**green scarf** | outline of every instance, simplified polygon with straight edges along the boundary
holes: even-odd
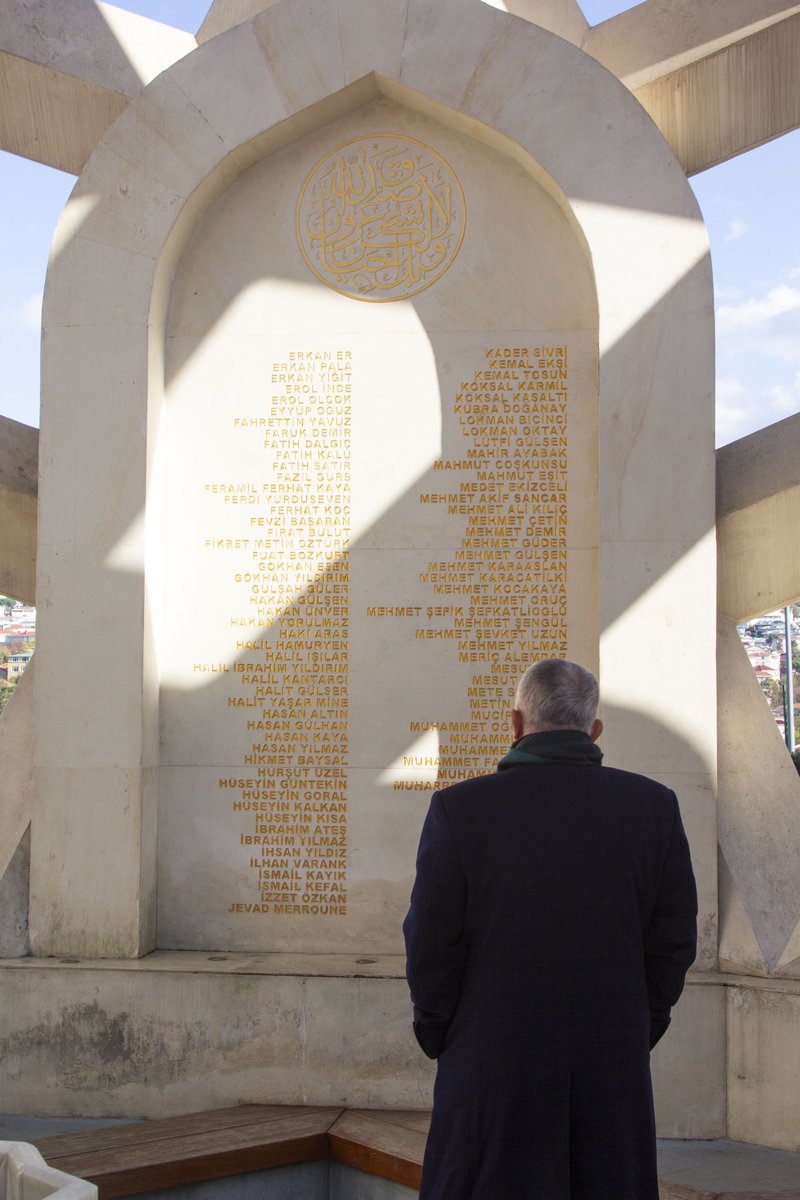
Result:
[[[526,734],[513,743],[511,748],[498,764],[498,771],[514,766],[528,764],[573,763],[588,765],[601,765],[603,753],[584,731],[572,729],[565,729]]]

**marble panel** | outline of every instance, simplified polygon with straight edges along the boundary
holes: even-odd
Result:
[[[69,768],[117,767],[134,768],[142,762],[142,645],[124,634],[126,629],[143,625],[143,591],[125,573],[108,571],[103,548],[77,552],[75,548],[43,546],[39,554],[40,580],[50,606],[38,615],[37,673],[42,681],[35,694],[36,764]],[[91,624],[91,646],[83,655],[76,651],[74,629]],[[89,598],[101,608],[101,615],[90,620]]]
[[[304,1104],[305,987],[302,978],[241,976],[104,970],[43,972],[36,970],[3,976],[4,1003],[0,1011],[3,1095],[14,1095],[17,1113],[57,1112],[61,1115],[159,1117],[243,1103]],[[343,1015],[348,1009],[346,1000],[338,1009]]]
[[[100,142],[93,152],[74,195],[75,199],[84,199],[85,207],[82,223],[82,236],[89,240],[111,244],[133,253],[155,260],[186,198],[171,183],[155,182],[140,163],[125,158],[104,142]],[[102,305],[102,296],[98,295],[98,311]]]
[[[796,1083],[800,1069],[800,1043],[796,1037],[800,1016],[800,996],[797,983],[771,981],[761,989],[739,986],[728,989],[728,1136],[734,1139],[792,1151],[800,1151],[800,1095]]]
[[[136,839],[151,844],[154,772],[135,780],[135,763],[155,764],[157,734],[164,740],[160,780],[163,935],[170,945],[300,948],[395,949],[418,829],[433,782],[484,767],[504,748],[509,692],[532,653],[572,653],[593,663],[602,618],[601,686],[622,719],[610,742],[625,762],[693,779],[705,862],[711,819],[704,768],[711,770],[713,685],[686,688],[688,665],[703,680],[705,613],[693,641],[685,639],[692,595],[711,595],[710,291],[704,237],[684,176],[624,88],[559,39],[484,5],[416,0],[364,13],[353,1],[296,0],[272,7],[174,67],[131,106],[95,153],[62,228],[48,312],[53,320],[45,381],[49,412],[42,573],[46,594],[73,604],[78,595],[73,545],[97,590],[98,657],[86,680],[100,696],[59,719],[63,687],[39,711],[40,729],[55,731],[42,761],[67,763],[69,779],[48,775],[42,814],[62,803],[86,825],[90,813],[71,794],[81,764],[96,768],[90,803],[110,807],[112,836],[123,840],[122,891],[132,905],[127,927],[115,907],[101,947],[143,945],[152,885]],[[532,346],[569,349],[572,423],[530,436],[509,425],[523,472],[563,472],[558,453],[543,467],[539,436],[568,451],[569,518],[559,546],[558,570],[531,525],[512,544],[558,585],[558,637],[547,638],[541,614],[505,603],[484,561],[470,557],[468,604],[488,610],[467,629],[475,657],[459,657],[456,619],[453,580],[422,580],[430,562],[459,563],[458,554],[487,548],[465,544],[473,517],[484,531],[507,516],[511,479],[471,479],[478,467],[455,467],[468,440],[452,399],[504,345],[497,370],[528,371]],[[319,913],[207,912],[241,885],[249,896],[262,855],[233,856],[217,817],[221,778],[285,766],[261,760],[277,754],[302,770],[293,790],[320,790],[310,822],[328,829],[347,784],[345,856],[350,908],[311,929]],[[299,200],[308,180],[335,218],[367,225],[356,183],[365,162],[374,173],[390,136],[409,146],[420,216],[383,211],[390,239],[368,244],[359,276],[341,267],[350,243],[323,238]],[[156,422],[160,390],[144,328],[149,318],[160,340],[166,281],[179,246],[175,222],[190,241],[170,297],[166,411]],[[290,357],[309,350],[336,356],[329,422],[303,397],[322,380]],[[161,729],[152,728],[153,680],[142,658],[144,534],[154,650],[161,675]],[[69,945],[90,945],[75,932],[78,911],[102,912],[102,888],[114,885],[106,866],[94,893],[83,883],[65,923]],[[363,72],[399,75],[387,91],[417,90],[414,108],[384,98],[349,112],[377,86]],[[101,284],[123,262],[132,262],[129,317]],[[68,863],[69,876],[101,848],[101,829],[90,829]],[[264,418],[266,397],[287,436],[233,423]],[[595,278],[600,291],[603,362],[599,428]],[[283,436],[302,442],[294,481],[284,474]],[[434,513],[424,494],[468,496],[479,496]],[[437,103],[461,110],[453,128],[430,119]],[[59,649],[45,662],[48,682],[70,666]],[[66,610],[42,626],[62,638],[70,618]],[[39,864],[40,911],[55,903]],[[279,673],[293,678],[277,698],[264,692]],[[146,462],[153,465],[147,521],[142,512]],[[146,296],[151,269],[158,259],[156,308]],[[368,616],[369,608],[420,608],[418,613]],[[142,397],[151,390],[147,458]],[[503,133],[528,148],[503,156]],[[68,293],[85,262],[88,287]],[[680,482],[683,471],[697,476],[693,495]],[[142,896],[131,899],[136,856]],[[604,545],[598,550],[597,476]],[[260,146],[265,156],[233,181]],[[499,430],[502,404],[485,405]],[[107,689],[119,661],[118,699]],[[659,671],[659,695],[642,667]],[[319,789],[314,766],[333,772]],[[80,319],[80,337],[60,326]]]
[[[141,769],[112,766],[57,766],[37,766],[34,777],[38,796],[45,801],[36,803],[33,812],[30,887],[30,942],[33,955],[67,955],[109,957],[135,957],[146,949],[140,923]],[[77,827],[85,830],[83,838],[71,836]],[[95,913],[102,912],[102,926],[98,928]],[[70,880],[66,893],[62,885],[64,879]]]
[[[599,514],[603,539],[650,543],[658,541],[701,540],[714,528],[713,360],[707,351],[711,328],[710,293],[705,289],[706,310],[690,318],[683,309],[669,313],[643,312],[631,332],[602,354],[600,380],[601,397],[600,436],[603,466]],[[651,307],[649,300],[642,305],[645,310]],[[688,477],[696,482],[687,488]]]
[[[713,596],[715,581],[713,536],[694,546],[671,542],[608,543],[601,549],[601,694],[606,702],[629,714],[607,735],[621,766],[631,757],[641,761],[644,754],[650,761],[652,770],[714,770],[716,693],[713,668],[714,608],[696,604],[697,596]],[[708,671],[695,669],[698,662],[708,662]],[[675,642],[675,631],[680,629],[680,646]]]
[[[160,842],[158,893],[159,945],[201,950],[288,951],[302,945],[310,953],[402,954],[400,926],[408,906],[419,833],[433,787],[431,773],[405,766],[391,771],[355,767],[344,772],[336,791],[321,769],[313,779],[273,771],[269,777],[240,765],[161,769]]]
[[[719,948],[720,969],[729,972],[741,972],[749,975],[766,976],[769,972],[762,952],[759,946],[740,894],[726,862],[724,853],[718,855],[719,867],[719,891],[720,925]]]
[[[657,1131],[659,1138],[714,1138],[726,1136],[726,987],[719,985],[706,985],[690,979],[681,998],[673,1011],[671,1027],[651,1055]]]
[[[108,554],[120,543],[141,543],[145,498],[145,487],[148,352],[150,333],[146,325],[134,327],[114,325],[99,331],[91,326],[45,330],[46,351],[41,380],[48,398],[40,439],[39,458],[42,475],[40,490],[39,546],[87,546],[91,555],[102,546]]]
[[[408,21],[408,0],[376,0],[366,7],[358,0],[338,0],[341,45],[345,78],[348,83],[361,78],[372,71],[395,79],[400,74],[400,62]]]
[[[466,14],[462,0],[443,0],[434,7],[423,0],[409,0],[407,28],[401,65],[400,82],[425,96],[438,100],[458,110],[485,56],[489,56],[494,40],[503,38],[504,22],[502,15],[485,5],[475,6]],[[524,28],[523,37],[530,31]]]
[[[300,0],[290,5],[271,7],[254,18],[252,24],[279,93],[283,96],[287,113],[292,113],[311,106],[343,88],[346,84],[339,32],[338,6],[333,6],[325,0]],[[304,29],[306,37],[297,38],[298,27]]]
[[[503,20],[480,54],[458,106],[461,114],[479,121],[485,126],[490,139],[500,134],[510,135],[524,142],[521,137],[538,105],[551,102],[548,60],[552,53],[553,37],[536,24],[525,27],[514,21]]]
[[[534,654],[567,653],[569,635],[589,652],[597,633],[597,437],[595,316],[587,261],[558,205],[519,165],[385,98],[255,164],[210,210],[179,267],[170,308],[167,390],[151,491],[164,515],[148,547],[148,581],[161,676],[160,939],[166,947],[306,948],[398,952],[419,829],[432,785],[493,768],[509,743],[509,712],[517,679]],[[391,303],[365,303],[344,270],[338,292],[313,254],[312,224],[276,243],[275,228],[292,220],[305,182],[339,145],[338,175],[383,178],[398,137],[434,190],[454,170],[466,197],[466,233],[450,267],[416,293],[419,280],[378,274],[363,299],[410,290]],[[295,801],[312,794],[309,821],[322,824],[322,803],[342,812],[342,896],[295,861],[304,818]],[[219,786],[225,777],[234,782],[223,809],[257,793],[264,817],[247,810],[238,845],[224,838],[212,863],[204,850],[221,828]],[[435,204],[461,204],[455,191],[438,191]],[[568,583],[574,551],[573,610],[568,612]],[[292,793],[283,816],[281,787]]]
[[[173,65],[168,72],[174,83],[222,141],[227,152],[236,151],[247,142],[289,115],[286,101],[271,74],[260,43],[251,24],[246,22],[229,30],[212,45],[206,43]],[[228,86],[219,87],[220,76],[230,81]],[[236,86],[229,85],[235,79]]]
[[[115,245],[86,239],[80,236],[80,222],[76,221],[74,233],[63,238],[63,244],[52,260],[51,278],[45,293],[42,322],[46,334],[60,327],[94,329],[96,339],[98,327],[146,325],[149,317],[154,267],[152,258]],[[126,279],[126,288],[108,288],[108,279]]]
[[[405,981],[359,980],[347,981],[348,1016],[342,1020],[341,1002],[343,981],[315,978],[306,981],[306,1003],[307,1025],[305,1068],[306,1086],[314,1095],[326,1097],[322,1103],[364,1107],[426,1107],[436,1065],[423,1058],[411,1031],[410,1008]]]

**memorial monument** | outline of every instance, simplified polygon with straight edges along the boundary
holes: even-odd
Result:
[[[251,1100],[417,1107],[427,1103],[431,1078],[410,1037],[400,935],[422,817],[435,786],[492,769],[509,742],[508,716],[518,675],[533,658],[571,656],[600,674],[607,761],[658,777],[678,792],[701,887],[701,945],[694,973],[657,1067],[661,1132],[693,1137],[750,1136],[760,1119],[729,1089],[726,1041],[743,1006],[759,1004],[757,976],[800,975],[797,890],[790,877],[749,891],[760,861],[732,724],[721,721],[731,799],[722,811],[725,979],[718,957],[715,469],[711,274],[705,230],[680,160],[644,108],[664,101],[633,95],[620,59],[642,13],[591,32],[573,0],[494,6],[475,0],[286,0],[276,5],[216,0],[193,47],[165,48],[151,79],[122,100],[101,126],[55,234],[45,296],[36,603],[39,613],[31,774],[1,832],[9,862],[30,820],[30,954],[0,966],[5,1073],[29,1110],[147,1116]],[[782,863],[800,842],[789,777],[760,723],[782,783],[759,817]],[[671,56],[672,72],[743,41],[741,22]],[[69,630],[78,611],[92,626],[92,650],[79,677],[69,672]],[[4,50],[36,62],[21,9],[11,9]],[[782,5],[766,4],[747,37],[773,36]],[[73,2],[76,26],[104,8]],[[735,646],[721,659],[738,681]],[[22,721],[22,694],[8,716]]]

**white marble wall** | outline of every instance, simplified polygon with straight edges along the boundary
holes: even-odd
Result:
[[[161,764],[159,798],[159,945],[177,948],[399,951],[420,823],[434,785],[493,768],[508,746],[514,685],[532,657],[565,654],[595,662],[597,634],[597,478],[596,311],[589,263],[572,227],[547,192],[510,158],[384,98],[267,157],[240,176],[203,220],[180,265],[171,297],[165,403],[150,502],[162,509],[160,540],[148,562],[161,681]],[[308,268],[295,229],[295,212],[305,232],[304,181],[326,157],[353,167],[352,189],[370,190],[361,238],[372,236],[376,196],[388,195],[384,243],[369,251],[377,262],[410,227],[408,254],[423,237],[427,181],[409,165],[417,153],[423,170],[449,167],[447,193],[433,198],[459,236],[440,266],[435,244],[410,270],[382,269],[391,287],[352,298]],[[344,259],[359,240],[333,213]],[[360,275],[373,289],[382,285],[359,250]],[[310,761],[341,771],[341,780],[301,769]],[[340,201],[350,221],[357,212],[348,195]],[[260,816],[236,807],[261,802]],[[327,186],[345,188],[338,169]]]
[[[192,262],[235,180],[243,198],[271,155],[326,151],[324,127],[344,119],[357,123],[364,104],[388,99],[432,120],[469,192],[486,169],[466,137],[511,160],[503,177],[519,181],[474,202],[475,228],[492,230],[494,253],[512,254],[514,222],[548,234],[539,261],[545,273],[569,254],[577,275],[543,318],[547,293],[530,288],[536,274],[517,269],[499,284],[481,242],[467,242],[438,282],[412,299],[387,305],[360,304],[353,345],[395,313],[397,343],[414,347],[392,369],[445,390],[452,371],[441,364],[484,345],[476,331],[573,331],[581,357],[578,396],[599,394],[597,442],[598,536],[577,521],[569,606],[579,612],[573,654],[598,661],[606,707],[608,761],[658,775],[677,786],[692,839],[702,889],[703,966],[713,963],[715,948],[713,517],[711,287],[702,222],[682,172],[655,128],[627,91],[581,52],[542,30],[479,3],[371,0],[288,0],[194,51],[150,84],[109,130],[83,173],[56,235],[45,301],[38,595],[41,615],[36,726],[37,791],[32,830],[31,934],[35,954],[135,956],[155,945],[156,796],[169,794],[172,773],[224,766],[217,748],[204,760],[177,702],[186,667],[165,649],[164,629],[182,624],[189,640],[205,597],[192,590],[180,606],[164,583],[181,565],[164,551],[182,499],[168,493],[170,460],[196,468],[188,421],[184,449],[173,441],[192,393],[188,383],[207,357],[209,387],[222,396],[245,368],[244,344],[286,337],[298,311],[313,314],[304,336],[326,337],[346,310],[298,260],[284,221],[264,202],[241,249],[252,265],[277,229],[291,286],[257,285],[272,314],[269,330],[248,290],[231,306],[210,299],[219,271],[198,278],[196,316],[261,321],[223,370],[215,356],[219,322],[192,348],[203,330],[186,326],[173,282],[178,264]],[[381,819],[355,828],[369,855],[351,857],[355,879],[365,879],[372,860],[394,912],[411,865],[385,843],[413,845],[412,823],[394,805],[370,811]],[[599,372],[592,372],[584,266],[563,232],[569,228],[592,270],[598,317]],[[71,667],[72,630],[77,619],[93,628],[92,657],[77,677]],[[569,449],[591,455],[594,413],[577,408]],[[194,864],[193,888],[219,850],[217,824],[202,832],[207,855]],[[436,291],[461,281],[461,310],[437,307]],[[384,938],[389,926],[381,904],[362,937]],[[199,726],[211,748],[216,724],[208,711]],[[403,474],[378,481],[387,498]],[[196,702],[214,687],[184,692]]]

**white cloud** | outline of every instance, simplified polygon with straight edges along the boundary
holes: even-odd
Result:
[[[763,296],[749,298],[738,304],[723,304],[717,308],[717,331],[719,336],[748,334],[765,329],[780,316],[800,309],[800,289],[782,284],[772,288]]]
[[[800,410],[800,372],[788,384],[775,385],[764,390],[749,386],[739,378],[721,378],[716,381],[716,444],[720,446],[763,428]]]
[[[736,286],[723,286],[715,287],[714,294],[716,301],[733,300],[738,300],[743,294],[742,289]]]
[[[717,379],[716,390],[717,400],[732,405],[741,400],[746,394],[746,390],[741,380],[737,378]]]
[[[777,420],[800,410],[800,370],[791,383],[776,385],[769,389],[768,394],[770,405],[776,415]]]
[[[719,446],[752,433],[792,414],[800,411],[800,370],[789,382],[765,388],[759,387],[758,382],[750,384],[738,377],[718,378],[716,385],[716,442]]]
[[[38,331],[41,325],[41,316],[43,296],[41,291],[30,296],[16,307],[0,312],[0,324],[6,328]]]
[[[759,404],[748,400],[747,390],[739,378],[718,379],[716,383],[716,444],[721,445],[740,437],[758,427],[759,420],[757,415]]]
[[[724,240],[727,242],[736,241],[746,234],[749,230],[747,224],[740,218],[733,218],[729,224],[728,229],[724,235]]]

